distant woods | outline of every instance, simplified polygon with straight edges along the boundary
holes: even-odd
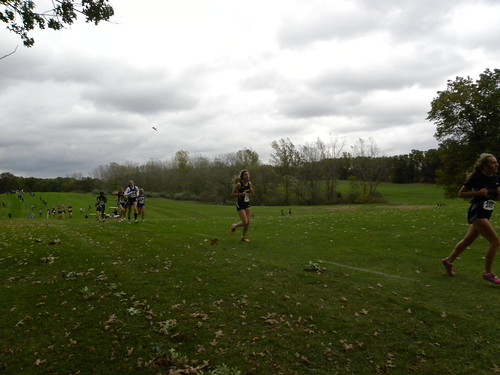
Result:
[[[262,163],[257,153],[247,148],[210,159],[199,155],[193,156],[188,151],[180,150],[169,161],[151,160],[143,165],[129,162],[101,165],[94,170],[93,177],[78,176],[48,179],[17,177],[9,173],[0,174],[0,193],[18,190],[44,192],[94,192],[101,190],[111,193],[126,185],[129,180],[144,188],[149,195],[179,200],[191,200],[219,204],[231,203],[230,193],[233,185],[233,179],[241,169],[249,169],[256,193],[251,202],[255,205],[308,205],[350,203],[367,203],[381,200],[377,192],[377,185],[383,182],[406,183],[436,183],[436,173],[440,168],[440,156],[437,150],[422,151],[412,150],[411,154],[388,157],[382,155],[373,139],[359,139],[357,143],[347,149],[344,141],[337,138],[327,143],[321,140],[309,144],[295,145],[288,138],[271,142],[272,152],[269,165]],[[349,180],[349,192],[339,193],[337,187],[339,180]]]

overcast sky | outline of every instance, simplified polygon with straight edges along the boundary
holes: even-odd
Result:
[[[348,148],[360,138],[374,140],[383,155],[390,156],[436,148],[435,125],[426,120],[432,99],[456,76],[477,78],[486,69],[500,68],[500,2],[493,0],[258,0],[251,1],[225,0],[110,0],[115,10],[113,21],[96,26],[79,21],[69,29],[58,31],[47,30],[34,32],[35,47],[25,48],[19,38],[0,25],[0,57],[19,47],[16,53],[0,61],[0,171],[26,177],[90,176],[96,167],[110,163],[145,163],[150,160],[169,160],[180,150],[210,158],[248,148],[258,153],[262,162],[267,163],[272,152],[270,142],[287,137],[297,146],[317,140],[344,139]],[[37,1],[39,12],[49,8],[49,2]]]

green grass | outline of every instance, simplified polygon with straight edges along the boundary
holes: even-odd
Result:
[[[403,205],[407,204],[418,205],[418,204],[425,205],[441,204],[445,202],[443,189],[435,185],[427,184],[398,184],[382,183],[377,186],[376,191],[382,194],[387,203],[393,205]],[[341,181],[337,190],[345,196],[349,195],[351,187],[351,183],[347,181]]]
[[[441,191],[429,185],[384,185],[379,188],[389,202],[385,205],[292,207],[292,216],[280,216],[281,207],[255,207],[249,243],[240,243],[238,234],[229,235],[229,225],[236,220],[235,208],[156,199],[148,200],[147,221],[139,224],[118,223],[113,219],[103,223],[79,213],[79,207],[93,206],[95,196],[72,194],[42,194],[50,205],[71,204],[76,208],[73,219],[24,219],[39,195],[18,204],[16,196],[1,195],[8,207],[0,207],[0,285],[2,298],[0,328],[0,374],[145,374],[194,373],[195,367],[206,373],[223,373],[223,366],[245,374],[490,374],[500,371],[496,304],[500,290],[480,279],[486,242],[480,238],[456,265],[460,276],[447,278],[438,259],[447,255],[466,230],[465,219],[466,203],[461,200],[443,200]],[[8,212],[19,218],[7,219]]]

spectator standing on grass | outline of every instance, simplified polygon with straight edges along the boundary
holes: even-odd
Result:
[[[251,182],[250,181],[250,174],[248,170],[242,170],[236,178],[234,188],[231,196],[236,199],[236,207],[240,220],[238,223],[232,224],[230,229],[231,233],[235,232],[238,227],[243,227],[241,241],[248,242],[250,241],[247,236],[249,229],[252,216],[250,204],[250,195],[254,195],[254,190]]]
[[[129,181],[129,182],[124,194],[127,199],[128,215],[128,221],[130,224],[131,216],[132,207],[134,211],[134,219],[137,224],[138,220],[137,219],[138,215],[137,198],[139,194],[139,188],[135,185],[133,181]]]
[[[99,196],[97,197],[96,208],[96,213],[97,219],[103,222],[105,221],[105,212],[107,200],[107,198],[104,193],[105,192],[100,192]]]
[[[458,196],[462,198],[472,199],[468,212],[467,218],[470,225],[468,231],[465,236],[455,247],[451,254],[446,258],[441,260],[449,276],[457,275],[453,268],[453,263],[461,253],[469,247],[479,236],[483,236],[489,243],[488,249],[485,258],[485,271],[483,274],[483,279],[496,284],[500,284],[500,279],[492,271],[492,267],[497,251],[500,247],[500,239],[490,220],[496,201],[500,194],[500,186],[497,174],[499,165],[494,155],[483,152],[475,163],[473,172],[468,178],[460,190]]]

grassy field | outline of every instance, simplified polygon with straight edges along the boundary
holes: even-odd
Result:
[[[291,207],[292,215],[281,216],[280,210],[290,207],[253,207],[254,217],[249,243],[239,242],[239,234],[229,235],[230,224],[236,220],[235,208],[150,198],[145,223],[130,224],[111,219],[102,224],[90,215],[96,196],[81,194],[24,194],[24,203],[15,195],[0,195],[0,263],[1,314],[0,327],[0,374],[357,374],[491,374],[500,372],[499,335],[496,312],[500,289],[481,280],[486,242],[480,238],[457,264],[458,277],[447,277],[439,261],[464,234],[467,203],[461,200],[445,200],[441,190],[429,185],[383,185],[379,188],[389,203],[382,205]],[[46,218],[46,206],[73,205],[73,219]],[[36,212],[34,220],[27,218],[30,211]],[[37,212],[43,204],[42,218]]]

